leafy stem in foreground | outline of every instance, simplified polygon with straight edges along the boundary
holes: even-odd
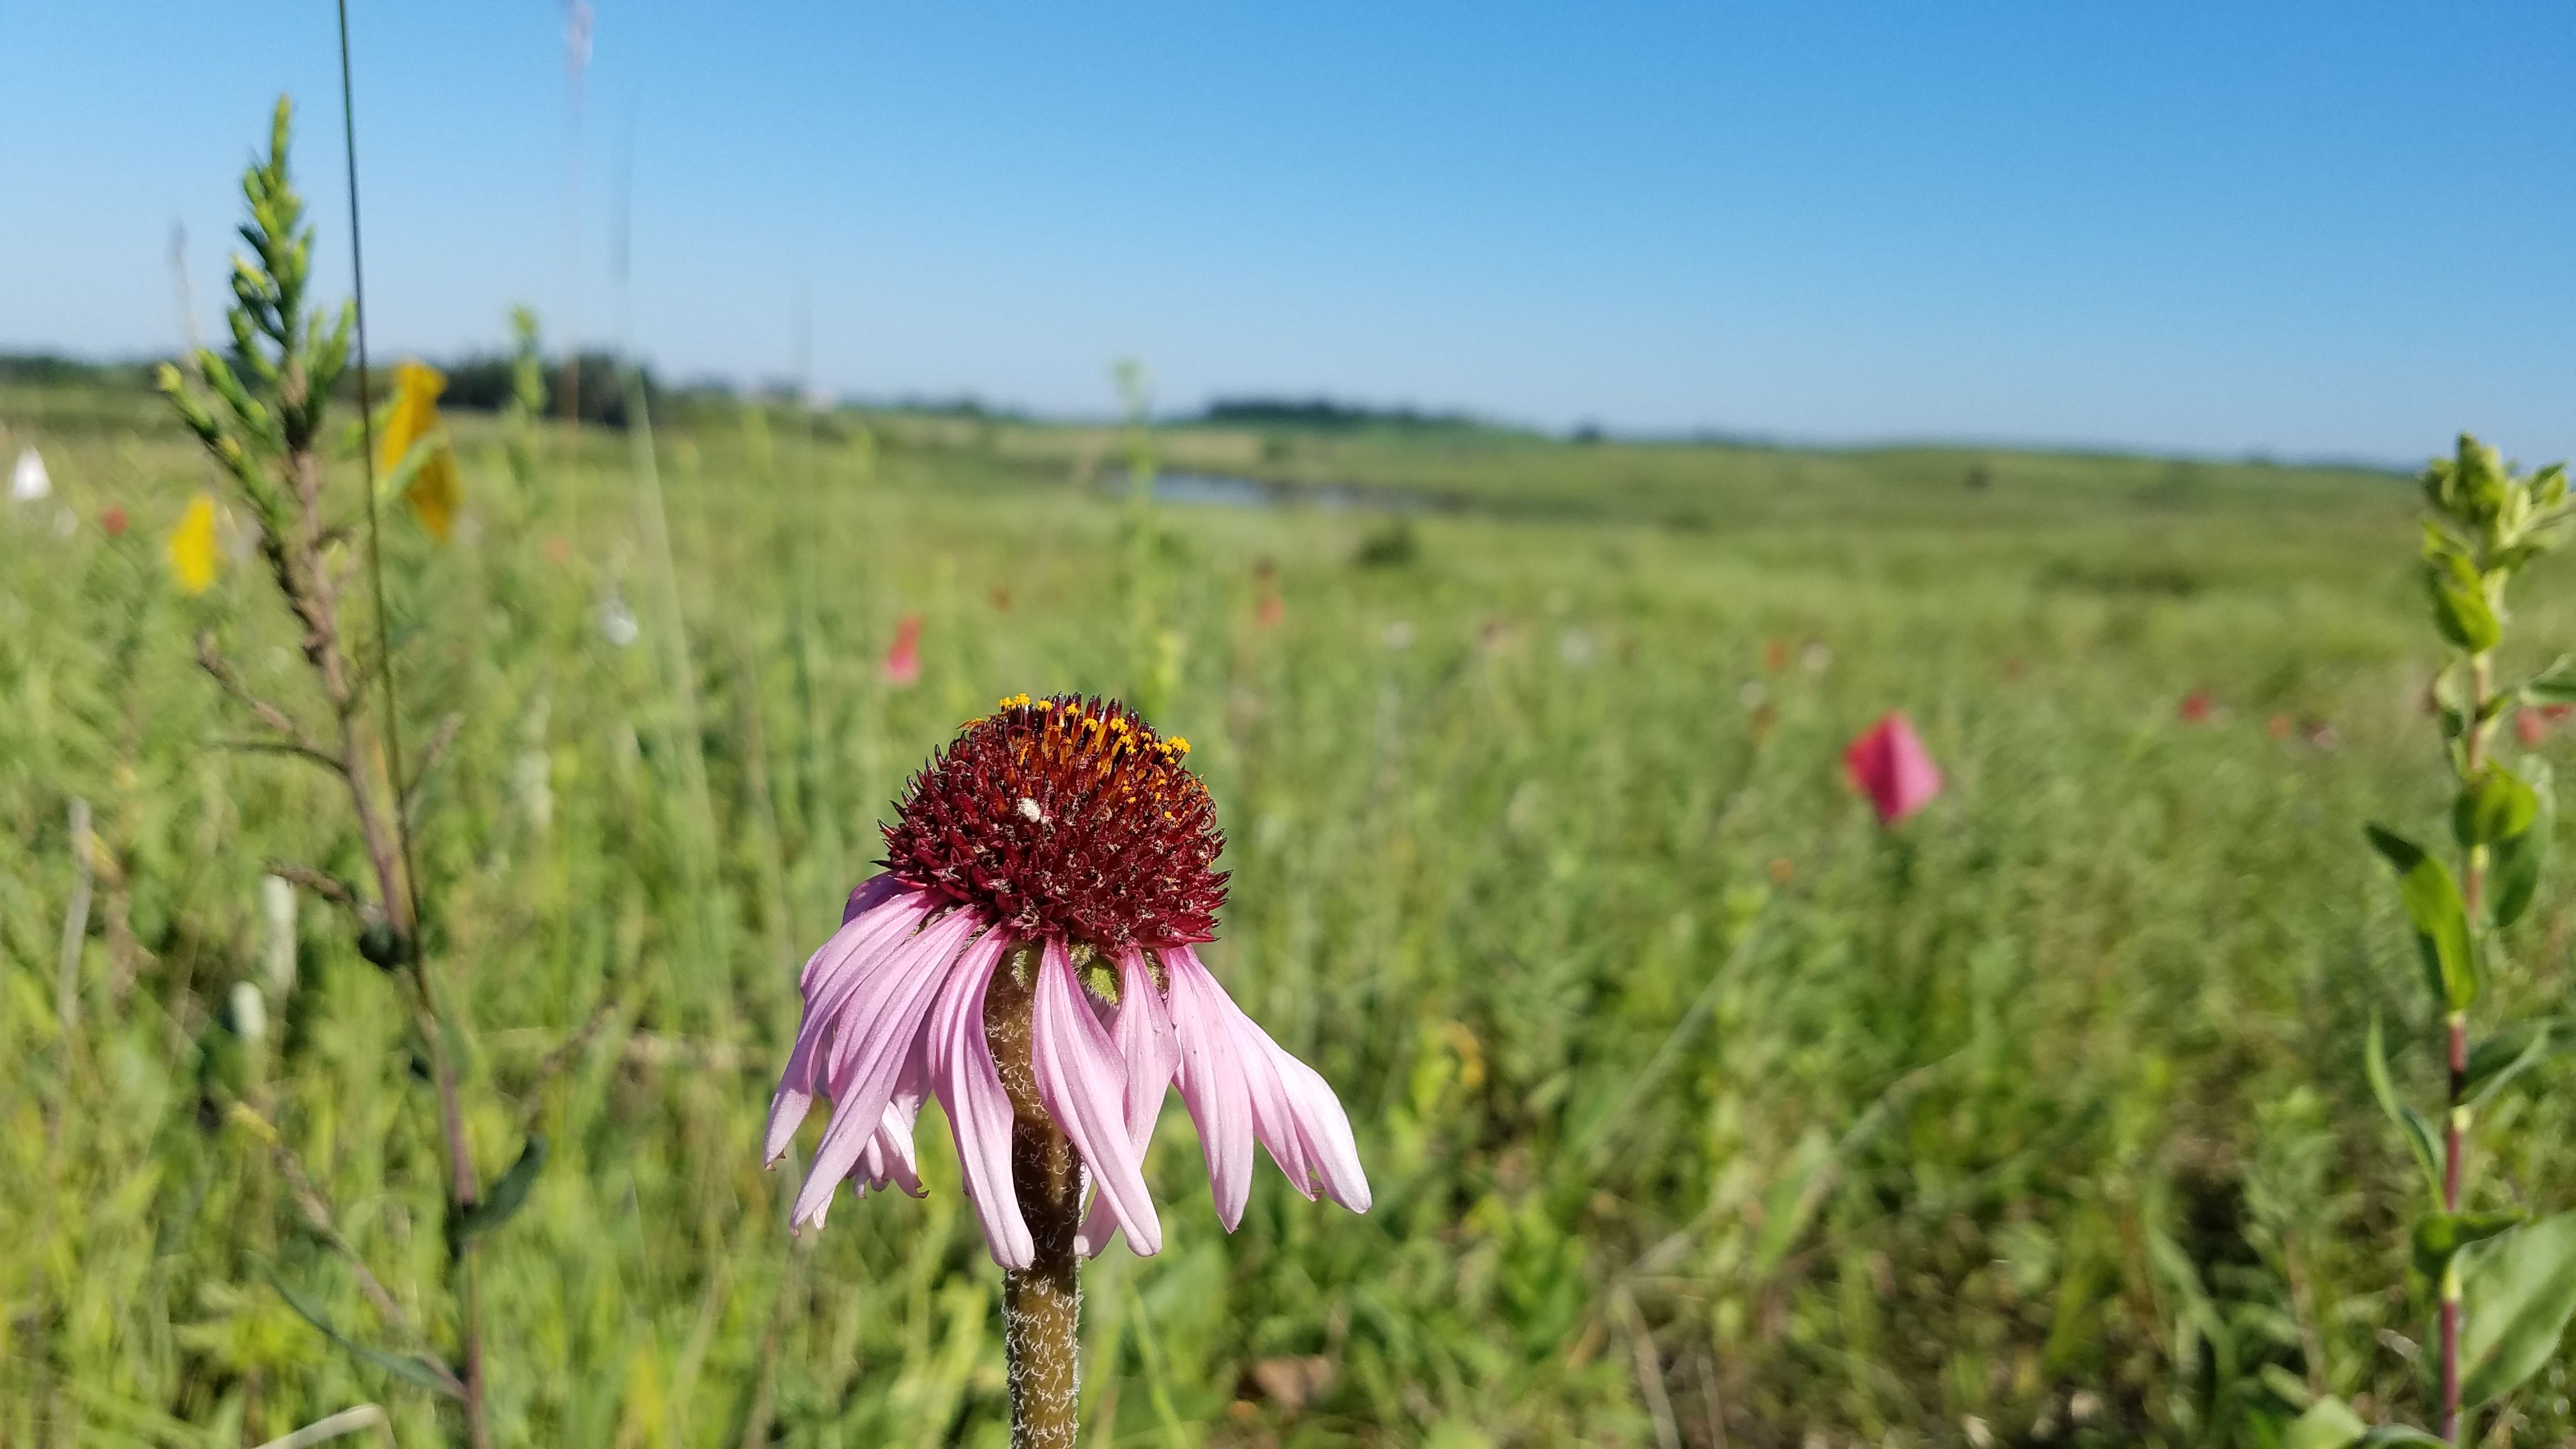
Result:
[[[317,722],[253,693],[210,633],[196,642],[200,664],[266,731],[260,747],[314,761],[341,781],[367,861],[370,890],[311,868],[280,864],[272,872],[330,900],[356,918],[361,955],[407,978],[416,1034],[434,1080],[444,1156],[458,1343],[453,1366],[432,1355],[389,1355],[349,1340],[290,1294],[290,1304],[363,1361],[459,1402],[471,1444],[490,1445],[475,1273],[475,1241],[523,1198],[544,1150],[533,1136],[509,1180],[508,1200],[483,1201],[466,1133],[448,1017],[420,943],[419,889],[410,860],[406,795],[384,632],[384,580],[369,528],[366,583],[373,595],[377,658],[368,659],[351,623],[344,586],[351,576],[331,555],[346,531],[326,515],[326,463],[319,445],[330,399],[346,368],[359,309],[345,305],[330,323],[307,302],[313,234],[286,168],[291,106],[280,98],[266,156],[249,166],[242,184],[250,218],[239,232],[249,252],[233,259],[229,354],[200,350],[193,359],[202,388],[168,364],[158,371],[159,389],[223,470],[256,528],[260,555],[298,634],[300,652],[319,689],[327,717]],[[348,1259],[388,1325],[418,1335],[339,1228],[327,1202],[266,1117],[247,1116],[270,1146],[308,1227]]]
[[[2573,517],[2563,465],[2516,476],[2493,450],[2464,435],[2452,457],[2435,462],[2421,477],[2429,508],[2423,532],[2424,577],[2432,621],[2449,648],[2432,693],[2457,791],[2450,814],[2457,871],[2433,850],[2378,824],[2367,827],[2370,843],[2394,871],[2430,993],[2440,1007],[2445,1087],[2438,1142],[2427,1119],[2398,1095],[2386,1064],[2383,1033],[2374,1021],[2364,1061],[2374,1096],[2403,1131],[2425,1174],[2431,1205],[2413,1229],[2414,1262],[2438,1292],[2432,1416],[2441,1443],[2461,1443],[2463,1413],[2515,1390],[2550,1357],[2576,1305],[2576,1211],[2532,1220],[2518,1209],[2476,1209],[2467,1160],[2475,1110],[2486,1098],[2572,1039],[2564,1023],[2552,1017],[2519,1024],[2473,1046],[2469,1020],[2497,965],[2496,937],[2529,909],[2555,828],[2552,779],[2543,761],[2499,757],[2500,730],[2521,709],[2576,694],[2576,674],[2564,662],[2517,686],[2499,686],[2497,657],[2508,625],[2507,586],[2522,567],[2566,540]],[[2321,1400],[2297,1425],[2296,1442],[2322,1449],[2416,1433],[2391,1427],[2368,1431],[2341,1400]]]

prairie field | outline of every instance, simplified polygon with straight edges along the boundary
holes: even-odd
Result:
[[[2317,1395],[2419,1420],[2430,1288],[2407,1270],[2413,1165],[2359,1066],[2376,1017],[2401,1087],[2433,1096],[2436,1018],[2364,820],[2431,833],[2446,802],[2409,480],[2363,469],[1947,449],[1809,451],[1731,442],[1575,442],[1467,425],[1116,428],[678,397],[650,429],[531,427],[452,413],[465,513],[445,544],[389,503],[383,568],[414,793],[429,964],[451,1000],[471,1145],[491,1176],[537,1131],[549,1146],[524,1207],[482,1243],[493,1422],[510,1445],[998,1445],[1007,1439],[999,1287],[943,1128],[921,1131],[926,1196],[842,1200],[822,1232],[785,1231],[798,1173],[761,1167],[762,1118],[798,1017],[797,971],[876,860],[891,801],[960,724],[1018,691],[1117,694],[1189,740],[1226,826],[1230,897],[1208,962],[1250,1013],[1339,1090],[1376,1194],[1365,1216],[1302,1200],[1264,1164],[1239,1232],[1217,1226],[1190,1117],[1172,1101],[1148,1159],[1168,1242],[1151,1260],[1112,1250],[1087,1274],[1084,1417],[1096,1445],[2271,1445]],[[147,391],[98,380],[0,387],[0,447],[41,451],[52,496],[0,508],[0,1445],[247,1445],[377,1402],[403,1445],[463,1441],[400,1364],[407,1347],[297,1203],[300,1174],[422,1332],[449,1335],[440,1157],[406,997],[326,903],[263,885],[272,861],[352,876],[362,869],[344,798],[308,762],[269,750],[196,659],[209,633],[257,693],[307,707],[312,689],[267,576],[230,516],[214,586],[182,591],[163,550],[211,465]],[[2564,1081],[2545,1068],[2481,1117],[2499,1196],[2538,1206],[2576,1194]],[[1844,745],[1890,709],[1907,713],[1948,778],[1930,809],[1885,830],[1842,775]],[[2562,1000],[2576,899],[2545,886],[2490,989],[2504,1015]],[[2497,1418],[2498,1442],[2562,1443],[2576,1421],[2555,1363]],[[2570,638],[2569,580],[2544,568],[2525,587],[2517,642]],[[888,680],[888,643],[916,615],[918,682]],[[330,484],[354,520],[362,486],[346,460]]]

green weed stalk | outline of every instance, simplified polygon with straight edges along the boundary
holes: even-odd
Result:
[[[2576,522],[2563,465],[2517,477],[2493,449],[2463,435],[2453,456],[2426,469],[2422,555],[2432,619],[2447,647],[2432,698],[2456,787],[2450,822],[2456,852],[2438,852],[2377,824],[2366,827],[2370,842],[2395,872],[2431,996],[2440,1008],[2444,1086],[2439,1131],[2395,1089],[2378,1023],[2367,1037],[2365,1069],[2379,1103],[2406,1136],[2431,1202],[2413,1227],[2413,1261],[2437,1294],[2431,1377],[2434,1440],[2404,1425],[2367,1428],[2343,1400],[2326,1397],[2310,1408],[2294,1431],[2303,1449],[2335,1449],[2354,1443],[2463,1442],[2464,1411],[2501,1400],[2549,1360],[2576,1304],[2576,1211],[2537,1217],[2498,1194],[2480,1194],[2470,1172],[2471,1133],[2477,1110],[2509,1082],[2576,1041],[2564,1020],[2545,1018],[2509,1025],[2472,1044],[2471,1015],[2505,958],[2508,933],[2533,902],[2554,833],[2553,781],[2538,757],[2508,758],[2499,747],[2517,711],[2576,700],[2576,661],[2565,658],[2519,683],[2499,684],[2499,655],[2506,634],[2508,585],[2523,568],[2565,541]]]
[[[1123,436],[1128,482],[1124,528],[1127,556],[1125,576],[1132,656],[1131,686],[1125,697],[1151,718],[1167,713],[1178,690],[1184,662],[1184,637],[1164,621],[1169,585],[1165,554],[1170,544],[1155,514],[1154,489],[1158,465],[1152,439],[1148,377],[1143,364],[1129,358],[1112,369],[1124,416]]]
[[[434,1350],[336,1224],[344,1220],[289,1151],[262,1094],[244,1091],[227,1110],[271,1148],[284,1185],[312,1234],[343,1255],[389,1327],[418,1347],[401,1355],[357,1344],[290,1293],[287,1301],[344,1348],[388,1374],[456,1401],[475,1449],[490,1445],[476,1240],[523,1202],[543,1153],[542,1139],[531,1137],[517,1165],[485,1195],[468,1140],[455,1050],[463,1024],[446,1007],[423,945],[422,892],[413,854],[381,556],[361,304],[353,300],[330,319],[307,299],[313,234],[287,172],[291,105],[282,97],[275,111],[268,154],[244,174],[249,255],[234,259],[229,355],[201,349],[194,359],[203,388],[165,364],[157,383],[170,404],[226,474],[257,530],[260,556],[300,631],[301,653],[328,709],[322,722],[256,694],[210,630],[196,640],[201,667],[264,729],[266,747],[326,770],[344,788],[368,867],[364,886],[304,863],[274,860],[268,869],[346,911],[356,923],[360,954],[410,985],[418,1050],[430,1068],[446,1171],[446,1223],[456,1324],[453,1348]],[[349,361],[353,335],[358,338],[361,455],[367,460],[362,565],[348,558],[349,525],[335,518],[322,439],[329,405]],[[350,591],[362,584],[372,596],[372,640],[352,620]],[[357,212],[352,138],[352,224]],[[415,455],[389,484],[419,464]]]

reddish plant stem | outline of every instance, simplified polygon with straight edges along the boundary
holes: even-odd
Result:
[[[2465,1092],[2467,1065],[2467,1033],[2464,1013],[2453,1013],[2449,1016],[2447,1054],[2450,1110],[2445,1113],[2443,1211],[2454,1214],[2460,1209],[2464,1155],[2462,1100]],[[2456,1442],[2461,1399],[2460,1356],[2461,1300],[2455,1259],[2444,1266],[2439,1309],[2440,1404],[2439,1433],[2444,1442]]]
[[[2468,1055],[2466,1013],[2455,1009],[2446,1016],[2447,1103],[2444,1117],[2443,1212],[2459,1213],[2463,1195]],[[2460,1342],[2462,1307],[2456,1256],[2446,1263],[2440,1284],[2438,1339],[2440,1403],[2436,1430],[2445,1443],[2457,1443],[2461,1403]],[[2473,784],[2484,767],[2492,668],[2490,657],[2483,653],[2471,657],[2472,688],[2463,755],[2464,784]],[[2472,950],[2476,949],[2488,851],[2481,845],[2470,845],[2464,855],[2461,893],[2472,937]]]

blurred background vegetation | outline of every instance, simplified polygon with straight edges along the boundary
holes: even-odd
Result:
[[[555,1144],[526,1210],[486,1246],[496,1418],[513,1444],[996,1444],[1005,1435],[997,1288],[941,1130],[922,1133],[927,1199],[844,1204],[818,1236],[783,1231],[795,1174],[760,1171],[758,1126],[795,1020],[795,971],[878,853],[875,827],[910,770],[1002,693],[1162,689],[1157,724],[1190,737],[1228,828],[1233,894],[1211,963],[1250,1011],[1342,1092],[1378,1195],[1365,1218],[1307,1205],[1267,1174],[1237,1235],[1215,1227],[1187,1114],[1168,1111],[1148,1167],[1169,1202],[1161,1257],[1107,1256],[1088,1276],[1086,1415],[1100,1444],[2266,1444],[2317,1393],[2412,1417],[2427,1293],[2405,1277],[2406,1156],[2351,1063],[2374,1011],[2412,1042],[2425,1007],[2361,820],[2424,828],[2438,805],[2409,488],[2386,474],[2150,458],[1551,439],[1454,420],[1252,399],[1149,429],[1165,501],[1138,506],[1120,431],[947,409],[828,409],[686,389],[652,393],[658,433],[584,400],[579,430],[453,415],[467,512],[444,547],[397,513],[386,542],[411,741],[452,740],[418,791],[431,948],[461,1013],[474,1141],[491,1172],[532,1124]],[[315,903],[281,917],[261,881],[271,856],[355,870],[327,778],[251,751],[190,643],[211,628],[265,692],[308,688],[235,518],[216,587],[182,595],[162,548],[208,466],[134,374],[21,361],[0,369],[0,448],[41,450],[53,492],[0,513],[0,1443],[254,1444],[361,1401],[385,1403],[404,1444],[436,1440],[432,1400],[316,1333],[280,1290],[373,1341],[369,1303],[297,1214],[271,1149],[217,1104],[257,1099],[412,1316],[441,1324],[438,1158],[398,991]],[[1950,775],[1946,797],[1889,833],[1839,778],[1843,742],[1901,706]],[[2508,1098],[2511,1192],[2561,1202],[2576,1181],[2562,1094]],[[2575,917],[2562,896],[2512,930],[2512,993],[2556,1000]],[[2499,1434],[2553,1443],[2576,1427],[2558,1365],[2517,1398]],[[919,683],[895,688],[879,661],[903,615],[922,617]],[[2535,580],[2520,637],[2566,637],[2554,571]],[[505,363],[456,369],[453,404],[507,392]],[[1140,651],[1134,620],[1144,574],[1160,633]]]

